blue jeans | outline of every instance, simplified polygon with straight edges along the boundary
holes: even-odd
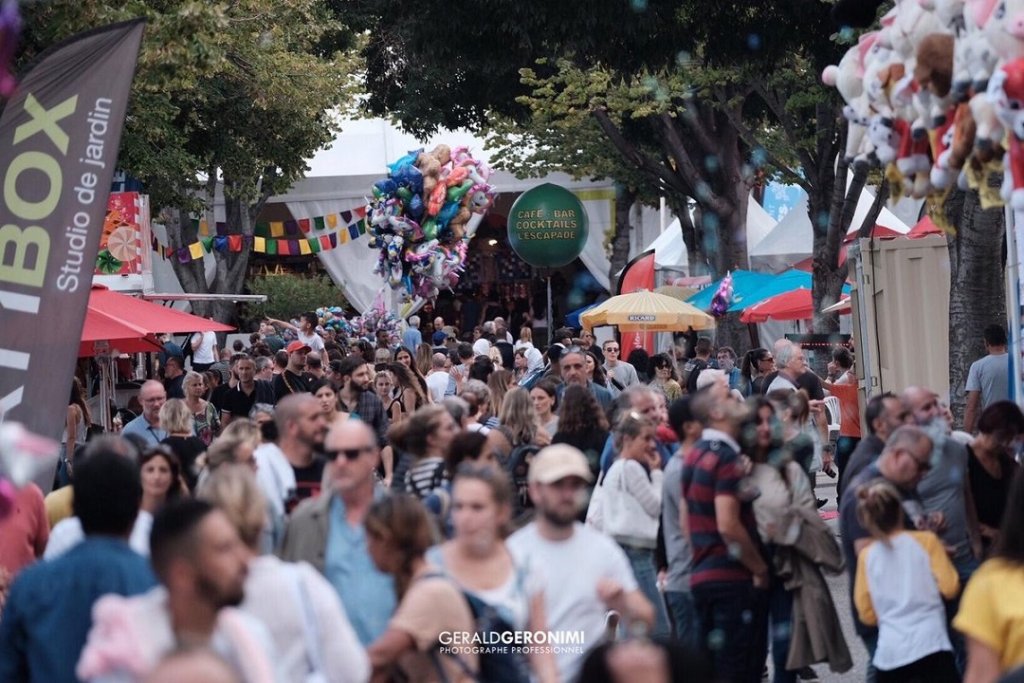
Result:
[[[651,636],[667,638],[671,636],[671,630],[663,599],[657,585],[657,570],[655,566],[654,550],[624,545],[620,545],[628,557],[635,577],[640,589],[653,606],[655,613],[655,623]]]
[[[751,582],[717,582],[696,585],[692,590],[700,627],[701,648],[713,665],[715,674],[719,679],[733,683],[760,683],[767,652],[767,591],[755,589]]]
[[[769,617],[769,623],[771,638],[771,651],[774,667],[773,683],[795,683],[797,679],[796,671],[787,670],[786,665],[791,640],[792,624],[793,592],[786,590],[781,580],[773,577],[768,599]]]
[[[665,591],[665,597],[674,629],[674,636],[677,642],[687,647],[695,650],[699,648],[700,642],[697,615],[693,597],[689,591]]]
[[[860,636],[868,653],[868,664],[866,670],[866,683],[876,683],[876,679],[877,671],[874,666],[873,659],[877,649],[878,638],[878,634],[877,630],[873,630],[868,635],[862,634]]]
[[[958,671],[961,676],[965,673],[967,661],[966,643],[962,634],[952,627],[952,621],[958,612],[963,588],[979,566],[979,561],[971,554],[951,559],[957,571],[961,587],[961,592],[951,600],[945,603],[949,638],[953,647],[954,660]]]

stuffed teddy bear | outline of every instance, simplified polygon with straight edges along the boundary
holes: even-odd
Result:
[[[995,113],[1008,132],[1009,148],[1004,156],[1004,177],[1002,191],[1003,198],[1016,210],[1024,209],[1024,141],[1024,73],[1024,59],[1017,59],[1007,63],[994,75],[989,92],[991,96]]]

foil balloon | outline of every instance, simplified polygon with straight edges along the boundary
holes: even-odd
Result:
[[[470,218],[475,214],[482,215],[492,206],[496,195],[494,187],[488,183],[492,171],[486,164],[473,158],[467,147],[450,148],[446,145],[439,145],[430,151],[412,150],[388,166],[388,176],[373,184],[367,206],[367,222],[370,233],[370,246],[379,252],[375,270],[406,304],[415,299],[422,303],[435,298],[441,290],[455,287],[465,266],[466,244],[473,234],[469,232]]]
[[[15,486],[19,488],[45,475],[51,477],[57,463],[59,445],[56,441],[29,432],[20,424],[11,422],[0,425],[0,473]]]
[[[731,273],[727,273],[726,277],[723,278],[711,302],[710,312],[714,317],[719,318],[725,316],[733,301],[733,282]]]

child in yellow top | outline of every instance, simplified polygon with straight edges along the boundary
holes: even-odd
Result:
[[[960,589],[958,576],[940,541],[933,533],[925,531],[905,531],[904,517],[899,494],[890,482],[880,481],[862,486],[857,493],[859,499],[857,511],[859,521],[876,539],[859,554],[854,591],[854,602],[862,623],[879,627],[878,645],[873,659],[879,683],[957,683],[959,679],[947,630],[943,600],[955,597]]]

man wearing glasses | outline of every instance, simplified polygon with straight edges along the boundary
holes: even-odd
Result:
[[[378,570],[367,550],[364,520],[369,508],[376,498],[385,494],[384,488],[377,486],[375,470],[379,461],[379,450],[374,432],[361,420],[349,420],[334,425],[326,435],[324,452],[328,460],[325,475],[325,490],[319,497],[307,500],[296,508],[285,531],[280,556],[287,561],[307,561],[319,570],[334,587],[362,644],[366,647],[384,632],[396,605],[393,579]]]
[[[912,425],[905,425],[893,430],[879,459],[855,477],[849,484],[849,494],[842,497],[840,508],[840,536],[848,573],[851,605],[856,631],[864,642],[871,659],[874,655],[878,634],[877,629],[862,624],[853,605],[853,592],[858,556],[873,540],[871,533],[864,528],[857,516],[858,498],[856,494],[861,485],[880,479],[884,479],[895,486],[902,496],[906,523],[912,529],[928,524],[924,514],[925,509],[917,492],[917,486],[932,468],[932,440],[924,430]],[[873,667],[869,664],[868,679],[873,680]]]
[[[168,436],[167,432],[160,427],[159,413],[167,398],[167,394],[163,385],[155,380],[147,380],[142,386],[139,392],[139,399],[143,407],[142,414],[130,421],[122,430],[122,435],[133,434],[142,438],[148,446],[155,446]]]
[[[620,344],[612,339],[604,343],[603,348],[605,360],[604,368],[607,373],[613,398],[628,387],[640,383],[636,370],[630,363],[620,360]]]

